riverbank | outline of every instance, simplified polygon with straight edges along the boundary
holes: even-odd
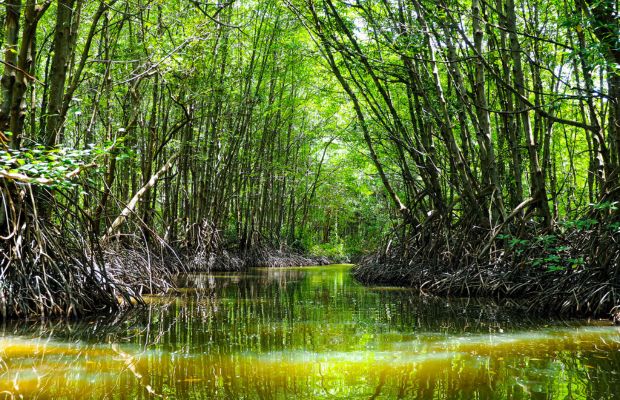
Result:
[[[0,244],[1,263],[0,288],[0,320],[32,318],[77,318],[89,315],[109,315],[130,307],[144,305],[142,295],[164,293],[175,287],[175,277],[179,274],[189,272],[242,271],[252,267],[274,267],[325,265],[331,262],[324,257],[315,257],[304,255],[286,248],[275,249],[264,247],[243,251],[228,250],[222,247],[211,248],[201,244],[194,250],[175,251],[168,244],[148,245],[130,235],[102,246],[89,241],[78,235],[72,236],[62,235],[53,227],[39,226],[37,231],[42,239],[27,246],[10,241]]]
[[[277,249],[266,247],[261,247],[244,251],[234,250],[229,250],[221,248],[210,252],[200,251],[195,254],[188,255],[184,257],[187,261],[184,263],[189,271],[194,272],[229,271],[241,271],[255,267],[266,267],[273,268],[299,266],[315,266],[331,264],[331,261],[325,257],[302,254],[289,249]]]
[[[361,260],[353,272],[354,277],[363,283],[413,287],[430,294],[441,296],[468,297],[484,297],[499,300],[516,300],[527,312],[545,315],[552,315],[611,318],[618,322],[620,298],[620,247],[617,233],[605,226],[588,229],[568,229],[551,233],[515,237],[507,235],[498,235],[491,241],[474,241],[470,235],[469,242],[456,236],[443,242],[438,234],[431,245],[419,236],[406,243],[376,253]]]
[[[249,248],[241,249],[224,241],[219,230],[209,221],[205,221],[197,228],[195,244],[183,246],[176,252],[181,255],[182,263],[186,270],[193,272],[228,271],[240,271],[253,267],[277,267],[323,265],[330,264],[330,260],[324,257],[303,254],[283,244],[275,245],[257,243]]]

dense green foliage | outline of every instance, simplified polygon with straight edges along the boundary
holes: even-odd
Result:
[[[292,2],[292,7],[312,32],[333,72],[356,107],[360,136],[364,134],[369,148],[376,147],[376,168],[396,166],[400,172],[398,182],[386,177],[384,181],[394,203],[410,221],[425,221],[429,215],[445,218],[449,225],[463,219],[468,226],[494,227],[512,218],[527,219],[531,210],[544,226],[582,211],[590,203],[618,200],[617,174],[620,149],[620,120],[618,116],[618,40],[620,36],[614,2],[573,2],[503,1],[379,2],[358,0],[350,3],[325,1]]]
[[[302,249],[338,256],[372,247],[368,240],[380,235],[388,219],[381,217],[381,189],[359,143],[351,140],[351,115],[344,98],[322,64],[315,47],[295,15],[275,0],[214,5],[187,2],[73,1],[11,2],[3,6],[4,74],[2,80],[3,105],[0,122],[7,148],[2,158],[7,180],[58,187],[73,166],[78,150],[83,156],[80,163],[91,168],[75,171],[82,189],[52,196],[54,201],[86,218],[93,235],[101,237],[112,224],[116,232],[135,233],[136,229],[124,224],[115,227],[113,222],[141,188],[147,187],[127,215],[150,236],[160,236],[177,248],[191,248],[197,244],[199,227],[206,220],[221,230],[229,246],[245,248],[286,244]],[[37,154],[66,154],[64,149],[73,149],[57,164],[21,161],[37,158]],[[173,157],[175,164],[149,185],[149,181]],[[8,195],[11,186],[5,179],[4,189]],[[50,218],[66,218],[65,211]],[[2,213],[2,223],[12,224]]]

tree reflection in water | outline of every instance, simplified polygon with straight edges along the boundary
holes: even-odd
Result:
[[[408,290],[363,287],[350,278],[348,265],[314,268],[258,269],[243,273],[186,275],[180,279],[180,289],[171,295],[148,298],[148,307],[113,320],[101,319],[76,323],[22,323],[4,326],[0,340],[0,391],[8,397],[19,395],[42,398],[148,398],[158,396],[181,398],[409,398],[430,399],[613,398],[620,381],[620,332],[615,327],[527,319],[517,309],[486,302],[429,298]]]

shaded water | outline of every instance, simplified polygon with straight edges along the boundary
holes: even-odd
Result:
[[[177,398],[181,399],[392,398],[443,399],[609,399],[620,393],[620,330],[605,323],[536,321],[522,314],[487,303],[422,298],[410,290],[363,287],[351,279],[348,266],[260,269],[242,273],[184,276],[177,295],[148,298],[148,309],[133,313],[112,326],[106,321],[93,321],[76,324],[20,324],[4,326],[0,334],[0,397],[50,398]]]

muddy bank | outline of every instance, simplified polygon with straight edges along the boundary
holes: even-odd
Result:
[[[440,238],[434,237],[432,241],[420,235],[405,243],[394,245],[361,260],[353,273],[358,280],[367,284],[397,285],[415,287],[426,293],[442,296],[469,297],[486,297],[500,300],[515,300],[529,312],[569,316],[617,318],[620,301],[620,244],[618,232],[602,226],[595,229],[577,229],[559,230],[542,234],[498,235],[490,241],[486,235],[477,236],[476,232]]]

